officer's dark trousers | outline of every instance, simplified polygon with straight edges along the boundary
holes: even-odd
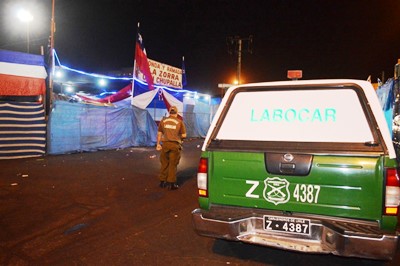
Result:
[[[163,142],[160,157],[161,166],[159,179],[161,180],[159,181],[166,181],[172,183],[176,183],[177,179],[176,176],[177,170],[177,166],[179,163],[181,155],[181,146],[178,142],[174,142],[168,141],[167,142]]]

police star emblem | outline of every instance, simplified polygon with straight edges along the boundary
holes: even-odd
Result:
[[[263,197],[264,197],[266,201],[270,202],[276,205],[281,204],[287,203],[289,201],[290,197],[289,186],[289,182],[285,179],[284,179],[277,177],[271,177],[273,178],[267,177],[264,181],[265,186],[263,192]]]

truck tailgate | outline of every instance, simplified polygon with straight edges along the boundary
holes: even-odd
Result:
[[[378,157],[367,157],[328,155],[313,155],[309,171],[306,175],[294,175],[272,174],[267,171],[264,152],[212,152],[210,160],[210,204],[217,204],[306,213],[372,220],[380,219],[382,208],[382,192],[383,188],[382,173],[382,163]],[[218,165],[218,168],[213,168],[213,165]]]

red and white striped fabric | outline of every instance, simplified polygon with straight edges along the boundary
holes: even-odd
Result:
[[[10,51],[0,50],[0,95],[9,96],[32,96],[45,94],[46,88],[45,80],[48,75],[44,66],[44,60],[43,56]]]

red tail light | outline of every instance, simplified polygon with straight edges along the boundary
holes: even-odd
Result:
[[[207,173],[208,167],[208,159],[206,158],[200,158],[200,160],[198,168],[198,173]]]
[[[208,197],[208,159],[206,158],[201,158],[199,163],[197,177],[198,195],[202,197]]]
[[[386,171],[386,178],[385,199],[385,207],[384,214],[388,215],[392,215],[396,216],[398,214],[400,199],[400,181],[398,173],[396,168],[387,168]]]

